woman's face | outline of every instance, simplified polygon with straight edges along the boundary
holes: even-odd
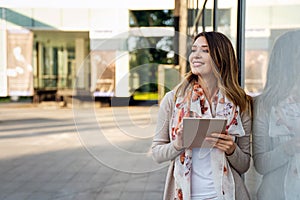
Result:
[[[206,37],[201,36],[200,37],[196,39],[196,40],[193,44],[191,52],[189,57],[189,61],[192,73],[196,75],[200,76],[203,78],[207,76],[209,77],[209,76],[213,75],[212,66],[213,68],[212,64],[211,57],[209,53],[209,49],[208,44],[205,38]]]

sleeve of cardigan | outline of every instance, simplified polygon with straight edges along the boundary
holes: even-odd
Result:
[[[174,103],[174,92],[172,91],[168,92],[162,100],[160,104],[159,112],[158,113],[157,124],[154,137],[152,143],[152,156],[155,161],[159,163],[172,160],[182,152],[182,150],[177,150],[174,145],[174,142],[170,141],[169,132],[170,134],[169,126],[170,120],[171,120]]]
[[[269,137],[269,118],[268,112],[260,106],[256,106],[256,109],[254,113],[253,130],[253,155],[254,165],[258,173],[262,174],[266,174],[286,164],[291,157],[286,153],[286,148],[292,148],[288,143],[279,144],[278,146],[273,146],[272,143],[271,137]]]
[[[244,112],[241,114],[242,124],[243,122],[243,127],[245,131],[245,136],[237,138],[236,144],[237,144],[236,148],[233,154],[227,156],[227,158],[232,167],[240,174],[244,173],[249,169],[250,165],[251,154],[250,153],[250,136],[252,128],[252,120],[250,115],[248,112]]]

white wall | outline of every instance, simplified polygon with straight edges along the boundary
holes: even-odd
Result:
[[[140,9],[159,9],[163,8],[168,9],[174,9],[174,0],[117,0],[62,0],[53,0],[49,1],[33,0],[0,0],[0,7],[7,7],[14,8],[18,7],[25,8],[118,8],[135,9],[133,10]]]
[[[279,6],[249,6],[247,7],[246,18],[246,26],[248,29],[253,28],[257,28],[255,29],[261,28],[266,29],[277,28],[275,29],[286,28],[293,28],[300,27],[300,14],[299,9],[300,11],[300,5],[283,5]]]
[[[6,51],[6,30],[4,29],[0,29],[0,65],[0,97],[3,96],[7,96],[7,81],[6,70],[7,66]],[[1,26],[4,25],[5,22],[1,21],[1,18],[0,21]]]

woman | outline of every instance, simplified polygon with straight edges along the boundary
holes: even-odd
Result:
[[[300,103],[300,92],[299,87],[300,83],[299,79],[300,69],[299,61],[300,55],[300,30],[286,32],[276,40],[269,60],[269,64],[267,74],[267,81],[263,93],[255,99],[255,103],[253,127],[253,155],[255,170],[262,175],[262,180],[256,197],[260,200],[270,199],[274,200],[281,199],[289,200],[300,199]]]
[[[154,160],[158,162],[171,161],[167,176],[164,195],[165,200],[176,199],[191,200],[214,199],[223,199],[232,200],[236,199],[245,200],[249,199],[248,193],[240,175],[248,170],[250,162],[250,148],[251,114],[251,98],[247,96],[238,84],[238,66],[233,47],[229,39],[221,33],[217,32],[204,32],[197,35],[194,40],[189,58],[191,70],[180,84],[174,90],[167,93],[161,103],[158,118],[156,133],[153,139],[152,151]],[[227,118],[227,128],[226,133],[212,133],[212,137],[206,137],[205,141],[210,143],[213,148],[190,148],[182,146],[182,117],[211,118]]]

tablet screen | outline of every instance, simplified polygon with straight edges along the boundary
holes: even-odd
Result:
[[[183,120],[183,146],[186,147],[195,148],[199,148],[203,147],[207,148],[211,146],[209,143],[204,141],[205,137],[210,135],[210,134],[214,132],[219,133],[225,132],[226,128],[227,119],[213,118],[194,118],[184,117]]]

